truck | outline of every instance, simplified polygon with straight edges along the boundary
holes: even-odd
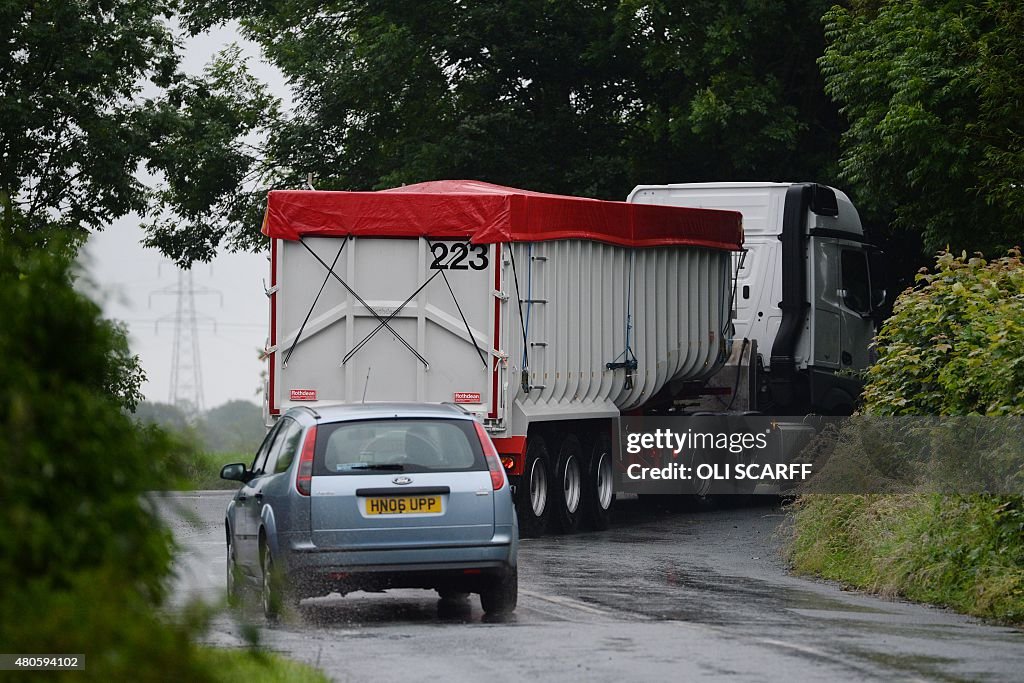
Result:
[[[873,308],[881,302],[871,285],[867,243],[855,208],[843,192],[814,183],[728,183],[637,186],[624,203],[541,193],[472,181],[435,181],[375,192],[275,191],[270,193],[262,231],[270,238],[269,336],[265,412],[270,422],[291,406],[387,400],[457,404],[482,422],[496,446],[513,488],[523,535],[607,527],[617,493],[612,450],[622,416],[710,414],[844,414],[853,410],[860,387],[857,372],[867,367]]]

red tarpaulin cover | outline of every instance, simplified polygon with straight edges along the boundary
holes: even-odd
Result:
[[[477,244],[566,239],[589,239],[622,246],[637,247],[685,245],[740,251],[743,237],[740,212],[637,204],[541,193],[467,180],[427,182],[375,192],[295,191],[271,191],[262,231],[272,238],[296,240],[301,237],[344,236],[463,238]]]

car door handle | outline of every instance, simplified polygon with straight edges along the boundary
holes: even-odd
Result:
[[[238,494],[237,498],[236,499],[239,503],[243,503],[247,501],[247,496],[243,494]]]
[[[262,503],[263,499],[263,494],[261,493],[256,493],[254,497],[257,503]]]

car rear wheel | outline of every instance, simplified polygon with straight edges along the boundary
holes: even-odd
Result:
[[[512,612],[516,608],[518,596],[518,577],[517,568],[513,567],[503,576],[494,578],[491,584],[480,593],[481,606],[484,612],[490,614],[496,614]]]
[[[525,460],[524,474],[517,489],[516,504],[521,536],[534,537],[543,535],[546,530],[550,513],[550,492],[548,472],[548,453],[543,437],[536,435],[529,437]]]
[[[227,598],[229,606],[236,607],[240,606],[244,603],[245,593],[245,581],[240,568],[237,563],[234,550],[234,545],[229,542],[227,545],[226,560],[226,586]]]
[[[438,589],[437,592],[441,601],[452,602],[458,602],[467,599],[469,594],[467,592],[445,589]]]
[[[579,526],[583,505],[583,474],[582,451],[578,438],[570,434],[563,439],[560,445],[558,456],[555,462],[555,471],[553,510],[555,525],[558,531],[566,534],[575,532]]]
[[[264,613],[268,620],[275,621],[279,618],[287,601],[283,576],[275,562],[269,546],[265,544],[262,551],[262,567],[261,600]]]

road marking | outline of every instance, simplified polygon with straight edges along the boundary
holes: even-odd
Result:
[[[529,606],[520,603],[517,614],[521,614],[527,611],[533,613],[544,616],[551,620],[561,622],[567,622],[572,621],[569,616],[545,609],[535,605]]]
[[[606,617],[612,619],[621,614],[627,614],[639,620],[651,620],[651,617],[640,613],[632,612],[625,610],[612,610],[595,607],[587,603],[575,599],[556,596],[544,595],[520,589],[519,593],[528,597],[547,602],[563,607],[590,613]]]
[[[839,656],[811,646],[768,638],[757,638],[756,642],[791,650],[814,656],[824,660],[832,662],[845,668],[850,668],[857,671],[866,672],[863,666],[859,659],[856,663],[845,660]],[[927,683],[925,679],[911,677],[904,679],[913,683]],[[901,674],[906,673],[901,671]]]
[[[834,655],[813,647],[789,642],[766,638],[758,638],[759,642],[784,648],[790,649],[828,659],[837,659]]]

